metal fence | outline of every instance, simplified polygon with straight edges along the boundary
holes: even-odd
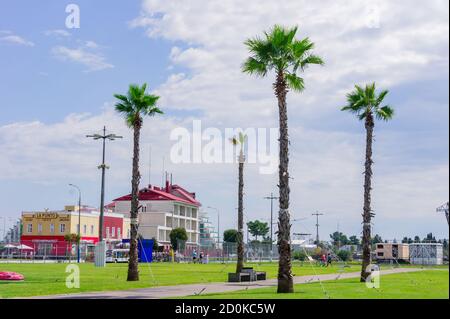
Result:
[[[237,251],[238,243],[222,243],[214,245],[202,246],[189,246],[182,242],[178,242],[178,250],[175,255],[176,262],[201,262],[205,263],[214,262],[222,262],[220,263],[235,262],[237,259]],[[270,261],[278,259],[278,253],[277,246],[269,243],[250,243],[244,245],[244,260],[247,262],[255,261],[259,262]]]
[[[78,246],[76,243],[58,242],[45,242],[23,241],[19,244],[15,245],[16,247],[9,245],[0,250],[0,261],[3,262],[60,262],[77,260],[78,250]],[[80,261],[93,262],[94,258],[94,244],[90,243],[80,243]]]

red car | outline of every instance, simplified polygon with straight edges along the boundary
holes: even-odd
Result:
[[[24,276],[21,274],[13,272],[0,272],[0,281],[20,281],[24,280]]]

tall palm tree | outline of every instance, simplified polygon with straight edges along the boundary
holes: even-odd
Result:
[[[322,65],[324,61],[318,56],[311,53],[315,45],[307,38],[300,40],[295,39],[298,27],[286,28],[275,25],[270,32],[265,32],[263,38],[257,37],[249,39],[245,42],[251,56],[245,61],[242,68],[245,73],[254,74],[258,76],[265,77],[269,71],[273,70],[276,74],[276,79],[273,85],[274,92],[278,100],[280,134],[279,143],[279,188],[280,194],[279,198],[278,245],[279,254],[278,287],[278,293],[293,293],[293,280],[291,270],[290,224],[289,203],[289,175],[288,171],[289,153],[288,120],[286,98],[289,89],[299,92],[304,90],[304,80],[297,73],[305,70],[309,65],[314,64]]]
[[[247,137],[243,133],[239,133],[239,137],[233,137],[230,142],[235,146],[240,145],[240,150],[238,159],[239,163],[239,173],[238,196],[238,222],[237,245],[237,260],[236,273],[241,273],[244,265],[244,240],[243,229],[244,225],[243,202],[243,191],[244,187],[243,174],[245,159],[244,150],[245,142]]]
[[[347,105],[342,108],[342,111],[348,111],[355,114],[358,119],[365,122],[366,138],[364,191],[363,218],[363,236],[362,240],[363,252],[363,260],[361,274],[361,282],[364,282],[370,274],[367,268],[371,263],[371,220],[374,215],[371,209],[372,171],[372,152],[373,134],[375,123],[375,119],[387,121],[393,118],[394,112],[393,108],[388,105],[382,105],[384,99],[389,91],[384,90],[377,94],[375,82],[364,87],[355,86],[355,90],[347,95]]]
[[[138,196],[140,179],[139,164],[140,142],[140,133],[143,123],[143,117],[164,113],[155,105],[160,97],[146,93],[147,83],[140,86],[132,84],[129,88],[127,95],[115,94],[114,97],[119,100],[115,105],[116,111],[124,116],[127,124],[134,132],[133,152],[132,175],[132,179],[131,183],[132,189],[131,209],[130,214],[131,219],[130,246],[128,273],[127,281],[139,281],[138,260],[138,248],[137,244],[138,232],[138,213],[139,201]]]

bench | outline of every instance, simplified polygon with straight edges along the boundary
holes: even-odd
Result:
[[[241,273],[229,273],[228,276],[228,282],[249,282],[261,280],[266,280],[267,276],[266,277],[266,272],[258,272],[253,269],[253,267],[244,267]]]

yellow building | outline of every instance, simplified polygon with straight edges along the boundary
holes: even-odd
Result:
[[[34,249],[36,253],[45,250],[46,255],[60,255],[67,254],[67,250],[71,249],[72,244],[67,241],[65,235],[76,234],[80,231],[81,243],[94,244],[98,242],[99,234],[99,217],[100,213],[90,208],[83,206],[79,217],[78,206],[66,206],[64,211],[22,212],[22,223],[23,227],[22,231],[21,240],[22,244],[26,245]],[[122,214],[105,212],[103,228],[104,240],[112,242],[116,242],[129,237],[130,229],[130,220]]]

